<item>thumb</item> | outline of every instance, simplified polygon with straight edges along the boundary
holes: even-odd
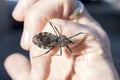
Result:
[[[30,80],[30,64],[28,59],[24,56],[18,53],[14,53],[16,54],[13,54],[8,57],[6,58],[8,59],[6,59],[4,64],[5,68],[12,79],[13,80]]]

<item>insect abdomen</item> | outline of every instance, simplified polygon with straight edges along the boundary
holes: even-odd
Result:
[[[46,32],[42,32],[38,34],[33,37],[33,43],[37,46],[44,49],[48,49],[53,47],[56,46],[56,40],[58,37],[51,33]],[[53,43],[53,44],[52,45],[52,43]]]

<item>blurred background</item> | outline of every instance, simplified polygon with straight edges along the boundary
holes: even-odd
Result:
[[[120,0],[81,0],[84,4],[86,8],[89,12],[102,26],[107,33],[109,37],[111,42],[112,52],[113,57],[115,66],[120,75],[120,42]],[[11,14],[17,2],[16,0],[0,0],[0,80],[11,80],[7,73],[6,72],[3,65],[6,58],[8,56],[12,53],[16,52],[20,52],[24,55],[28,57],[29,56],[27,51],[22,50],[19,44],[20,42],[20,38],[22,33],[23,23],[21,22],[17,22],[12,18]]]

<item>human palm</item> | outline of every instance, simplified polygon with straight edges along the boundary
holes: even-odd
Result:
[[[71,80],[69,79],[73,78],[73,80],[81,79],[84,78],[81,76],[87,76],[85,77],[90,78],[92,79],[92,76],[88,76],[91,75],[95,75],[97,79],[98,77],[99,79],[99,75],[103,74],[104,70],[100,69],[101,71],[101,73],[97,74],[96,75],[94,70],[91,74],[89,71],[90,68],[90,70],[93,68],[99,71],[98,67],[101,65],[107,66],[107,61],[111,61],[110,49],[109,40],[107,36],[100,26],[96,23],[91,25],[89,23],[86,25],[72,22],[68,21],[58,20],[53,20],[53,21],[57,26],[57,27],[61,34],[62,35],[70,36],[76,33],[81,32],[85,34],[82,34],[73,38],[73,42],[74,41],[77,43],[73,45],[74,44],[69,45],[73,53],[71,53],[64,47],[63,46],[62,55],[58,56],[54,56],[60,54],[58,47],[54,49],[49,53],[46,54],[42,56],[38,56],[41,55],[38,53],[36,58],[46,57],[46,56],[50,58],[50,62],[49,67],[48,66],[50,72],[46,72],[49,76],[48,80],[56,79],[57,80]],[[45,32],[47,31],[54,34],[54,30],[50,30],[50,26],[51,27],[48,23],[45,28],[44,27],[43,32]],[[43,49],[40,50],[38,47],[40,53],[42,54],[44,54],[40,52],[42,51],[43,52],[47,50]],[[35,54],[31,54],[31,56],[33,56],[37,54]],[[93,78],[94,80],[95,78],[94,76]],[[85,75],[88,74],[90,74],[89,75]],[[35,51],[34,49],[32,50]],[[32,46],[34,47],[34,45]],[[98,28],[95,28],[96,27]],[[108,52],[105,52],[106,51]],[[92,66],[94,67],[91,67]]]

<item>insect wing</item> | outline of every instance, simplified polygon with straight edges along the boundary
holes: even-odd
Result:
[[[49,49],[55,46],[56,46],[57,42],[56,44],[56,39],[59,37],[51,33],[46,32],[42,32],[38,34],[33,37],[33,43],[37,46],[44,49]]]

